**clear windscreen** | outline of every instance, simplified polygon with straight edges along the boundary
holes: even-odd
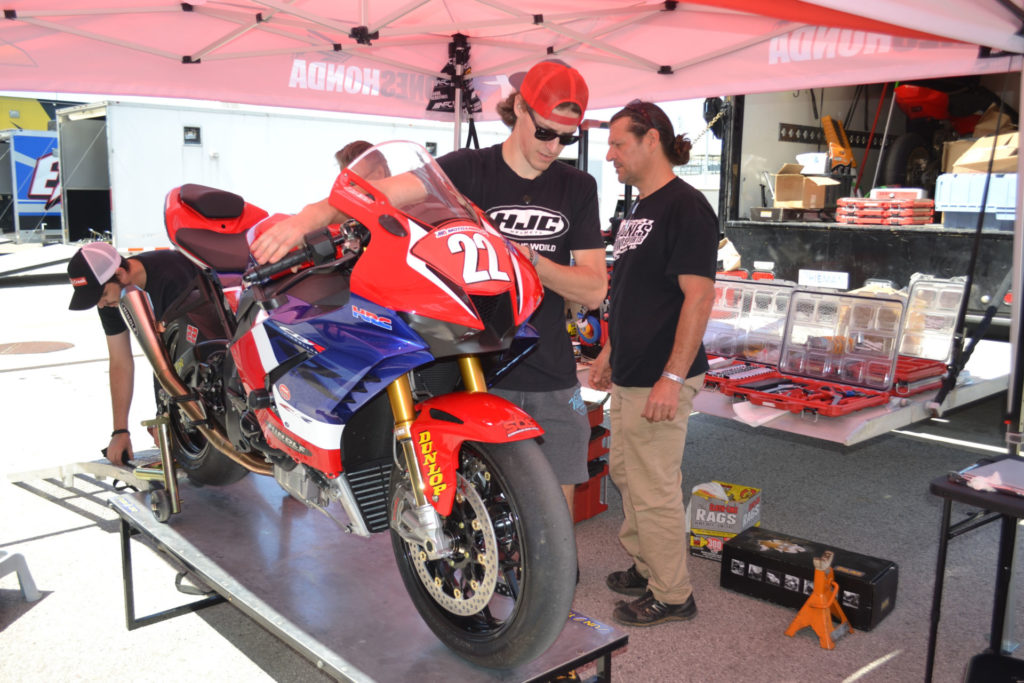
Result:
[[[454,220],[478,222],[477,216],[471,205],[454,186],[426,149],[416,143],[408,141],[390,141],[372,147],[351,162],[347,169],[361,177],[387,196],[391,204],[424,225],[435,228]]]

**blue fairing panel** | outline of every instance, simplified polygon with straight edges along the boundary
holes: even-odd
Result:
[[[298,361],[278,381],[287,385],[291,397],[290,403],[301,412],[322,421],[343,423],[366,402],[402,374],[433,360],[422,339],[392,311],[352,295],[345,305],[327,310],[292,299],[274,311],[265,327],[276,354],[284,365],[289,357]]]

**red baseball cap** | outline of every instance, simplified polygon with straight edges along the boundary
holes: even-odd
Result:
[[[575,69],[560,60],[545,60],[536,64],[527,72],[522,72],[512,75],[509,80],[532,110],[544,118],[565,125],[578,126],[586,110],[589,93],[588,88],[581,74]],[[557,108],[566,104],[576,104],[580,109],[580,114],[576,116],[568,116],[554,112]]]

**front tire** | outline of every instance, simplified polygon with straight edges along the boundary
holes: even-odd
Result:
[[[548,649],[565,626],[575,590],[576,556],[573,526],[565,500],[547,461],[534,441],[524,441],[505,444],[464,443],[460,452],[456,501],[450,515],[442,520],[445,531],[453,540],[455,551],[450,558],[431,561],[418,545],[406,541],[393,529],[391,533],[393,549],[404,584],[422,618],[439,639],[465,659],[483,667],[510,669],[531,661]],[[392,495],[408,495],[408,479],[398,466],[392,474]]]

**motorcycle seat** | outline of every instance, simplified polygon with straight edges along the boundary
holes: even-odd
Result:
[[[225,271],[238,273],[246,270],[250,263],[250,252],[246,233],[216,233],[202,228],[178,228],[174,239],[177,245],[216,271],[221,272]]]
[[[181,201],[206,218],[213,219],[226,219],[237,218],[241,216],[245,207],[245,201],[241,196],[227,191],[196,184],[186,184],[181,186],[180,191]]]

